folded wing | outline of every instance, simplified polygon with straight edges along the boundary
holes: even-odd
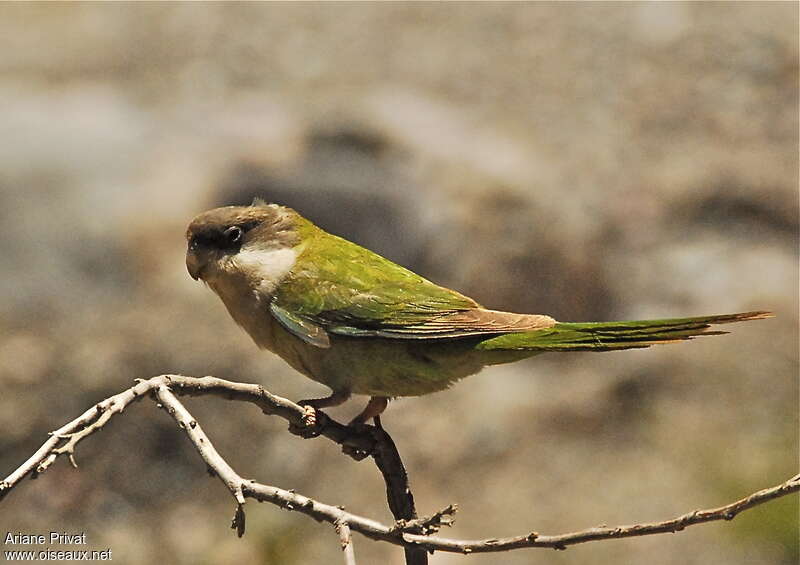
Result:
[[[325,348],[330,346],[329,334],[354,337],[406,339],[454,339],[480,335],[496,335],[551,327],[556,322],[547,316],[508,313],[485,309],[472,299],[452,290],[440,286],[364,248],[321,231],[309,241],[288,278],[282,282],[271,303],[270,312],[286,329],[312,345]]]

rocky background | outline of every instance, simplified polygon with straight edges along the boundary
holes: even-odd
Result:
[[[293,400],[327,392],[254,346],[229,318],[218,298],[185,274],[183,230],[194,214],[215,205],[249,202],[255,194],[296,208],[317,223],[495,308],[547,313],[563,320],[628,319],[772,309],[777,318],[737,325],[728,336],[641,351],[547,356],[487,370],[443,393],[393,402],[383,420],[406,459],[420,512],[429,513],[455,501],[462,507],[450,536],[468,538],[571,531],[601,524],[645,522],[724,504],[798,472],[798,16],[796,3],[386,4],[3,4],[0,19],[0,477],[22,463],[54,429],[135,379],[173,371],[259,383]],[[77,448],[78,472],[61,460],[38,481],[24,483],[0,504],[0,532],[86,531],[90,549],[111,547],[118,563],[336,563],[341,558],[333,529],[302,516],[254,503],[241,541],[227,528],[234,503],[166,416],[144,401]],[[186,403],[232,465],[242,474],[389,521],[381,479],[371,462],[354,463],[325,440],[304,441],[286,433],[284,422],[222,399],[192,399]],[[694,527],[680,534],[584,545],[560,552],[537,550],[467,558],[472,563],[796,564],[797,496],[749,511],[732,522]],[[402,563],[402,551],[355,536],[359,563]],[[344,420],[360,410],[360,399],[333,411]],[[464,556],[436,554],[432,564],[464,563]]]

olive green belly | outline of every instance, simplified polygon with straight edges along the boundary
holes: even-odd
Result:
[[[378,338],[354,338],[331,335],[331,347],[324,349],[305,343],[275,323],[273,330],[271,349],[285,360],[294,368],[312,379],[328,386],[335,391],[346,390],[356,394],[396,397],[401,396],[417,396],[446,389],[455,381],[478,372],[486,365],[509,362],[530,356],[528,352],[483,352],[473,350],[478,340],[409,340]]]

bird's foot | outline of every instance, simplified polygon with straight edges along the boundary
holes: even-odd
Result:
[[[375,417],[375,426],[356,421],[351,421],[347,426],[352,430],[351,435],[341,443],[341,449],[343,454],[347,455],[356,461],[360,461],[374,454],[378,435],[382,429],[379,423],[379,417]],[[367,446],[364,442],[364,438],[370,438]]]
[[[304,413],[299,423],[290,422],[288,429],[290,433],[306,439],[308,439],[319,436],[322,427],[321,423],[324,413],[318,412],[312,405],[303,405]]]
[[[357,416],[349,422],[348,426],[354,429],[360,435],[368,431],[382,430],[380,419],[380,414],[384,411],[388,404],[388,397],[372,397],[363,411]],[[342,452],[356,460],[360,460],[370,455],[370,453],[354,445],[345,444],[342,445]],[[371,419],[374,421],[374,427],[370,426],[365,422]]]
[[[318,411],[319,408],[337,406],[346,401],[350,396],[349,391],[335,391],[329,397],[303,400],[297,403],[303,408],[304,412],[299,423],[290,423],[289,428],[290,433],[297,435],[306,439],[316,437],[320,434],[325,417],[324,413]]]
[[[304,414],[302,418],[302,425],[306,427],[314,427],[317,423],[317,419],[316,410],[313,406],[309,405],[304,405]]]
[[[389,400],[388,397],[376,396],[372,396],[363,411],[349,422],[349,426],[364,426],[369,419],[374,419],[376,427],[380,428],[380,414],[385,410],[388,405]]]

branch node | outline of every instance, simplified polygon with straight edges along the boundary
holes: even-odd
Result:
[[[47,457],[38,464],[36,468],[36,474],[40,474],[46,471],[56,458],[58,454],[52,451]]]
[[[334,523],[334,528],[336,532],[340,535],[340,543],[342,550],[346,549],[346,548],[350,542],[350,537],[349,526],[345,519],[339,518]]]
[[[532,532],[527,535],[526,540],[529,542],[533,542],[537,540],[540,534],[537,532]]]
[[[430,516],[408,520],[398,520],[395,526],[407,532],[429,535],[438,532],[442,526],[451,526],[455,522],[454,516],[458,508],[457,504],[451,504]]]

